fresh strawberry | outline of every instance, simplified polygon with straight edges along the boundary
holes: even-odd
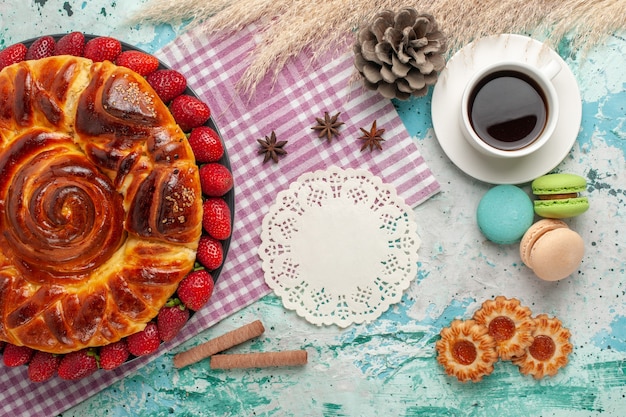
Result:
[[[189,310],[183,305],[179,299],[175,298],[168,301],[164,307],[162,307],[157,316],[157,326],[159,335],[162,341],[166,342],[172,340],[184,326],[188,320],[190,315]]]
[[[160,69],[146,76],[146,80],[152,87],[164,103],[168,103],[184,92],[187,86],[186,78],[180,73],[178,71],[170,69]]]
[[[217,132],[208,126],[199,126],[191,131],[188,140],[197,162],[203,163],[212,162],[216,162],[220,160],[224,154],[224,147]]]
[[[207,303],[213,293],[214,283],[213,279],[207,270],[196,270],[188,274],[180,283],[177,292],[179,298],[184,305],[191,310],[198,311],[201,307]]]
[[[53,377],[57,371],[61,360],[61,356],[47,352],[37,351],[29,362],[27,371],[29,379],[34,382],[43,382]]]
[[[58,374],[61,379],[68,380],[78,380],[93,374],[98,368],[96,353],[94,349],[90,348],[86,348],[81,350],[68,353],[63,356],[59,364],[58,370]]]
[[[233,176],[227,167],[219,163],[208,163],[200,167],[199,172],[202,192],[206,195],[212,197],[219,197],[224,195],[233,188]]]
[[[72,32],[66,35],[65,35],[57,41],[54,50],[53,55],[67,55],[76,56],[80,57],[83,56],[85,44],[85,39],[83,33],[79,32]]]
[[[6,48],[0,52],[0,70],[8,66],[22,61],[25,59],[28,49],[25,45],[21,43],[17,43]]]
[[[117,58],[115,62],[117,65],[129,68],[139,74],[145,76],[157,70],[159,66],[159,62],[156,57],[140,51],[132,50],[121,52],[121,53]]]
[[[146,355],[154,352],[160,347],[160,339],[157,326],[154,322],[149,322],[143,330],[127,337],[128,348],[131,354],[138,356]]]
[[[8,343],[7,343],[4,349],[3,354],[3,360],[5,365],[10,367],[14,367],[24,365],[28,363],[31,359],[35,352],[34,350],[28,347],[24,346],[18,346]]]
[[[222,264],[224,255],[222,245],[220,241],[208,235],[202,235],[200,239],[196,257],[199,263],[209,270],[215,270]]]
[[[99,365],[101,369],[108,370],[114,369],[121,365],[127,360],[130,355],[127,342],[124,338],[119,341],[100,347],[99,354]]]
[[[116,58],[120,55],[122,47],[120,42],[116,39],[110,37],[100,36],[90,40],[85,44],[84,53],[83,52],[84,57],[90,59],[95,62],[101,62],[107,60],[115,63]]]
[[[223,240],[229,237],[231,233],[231,214],[230,209],[224,199],[212,197],[205,200],[203,204],[203,217],[202,221],[205,231],[211,236],[219,240]]]
[[[25,57],[26,60],[35,60],[49,57],[53,55],[56,43],[52,36],[43,36],[33,42],[29,48]]]
[[[209,119],[211,112],[207,104],[192,96],[184,94],[173,99],[170,105],[170,110],[175,120],[184,132],[188,132],[194,128],[202,125]]]

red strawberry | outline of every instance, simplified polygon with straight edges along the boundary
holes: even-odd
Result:
[[[159,66],[159,62],[156,57],[136,50],[129,50],[121,53],[116,59],[115,63],[120,66],[126,67],[143,76],[145,76],[157,70]]]
[[[188,140],[197,162],[203,163],[210,162],[216,162],[221,159],[224,154],[224,148],[219,136],[215,130],[207,126],[200,126],[192,130]]]
[[[195,311],[199,310],[202,306],[208,302],[212,294],[214,286],[214,282],[210,274],[205,270],[197,270],[188,274],[180,283],[177,291],[180,301],[188,308]]]
[[[154,322],[149,322],[143,330],[137,333],[135,333],[127,337],[128,348],[131,354],[138,356],[146,355],[154,352],[160,347],[160,339],[157,326]]]
[[[159,335],[162,341],[166,342],[172,340],[184,326],[188,320],[190,315],[189,310],[183,305],[179,299],[172,299],[167,302],[165,306],[161,308],[157,317],[157,326]]]
[[[79,32],[73,32],[63,36],[63,37],[56,42],[54,50],[53,55],[70,55],[79,57],[83,56],[85,44],[85,39],[83,33]]]
[[[61,360],[61,356],[46,352],[37,351],[29,363],[27,372],[30,380],[34,382],[43,382],[53,377],[59,366]]]
[[[229,237],[231,233],[231,213],[226,201],[220,198],[207,198],[203,204],[203,217],[202,222],[204,228],[209,235],[219,240],[223,240]]]
[[[100,36],[90,40],[85,44],[84,53],[83,52],[84,57],[90,59],[95,62],[101,62],[106,60],[114,62],[121,52],[121,43],[116,39],[110,37]]]
[[[170,105],[170,110],[175,120],[183,131],[187,132],[194,128],[202,125],[209,119],[211,112],[207,104],[192,96],[183,94],[173,99]]]
[[[224,195],[233,188],[233,176],[226,166],[218,163],[208,163],[200,167],[199,172],[202,192],[206,195],[212,197],[219,197]]]
[[[114,369],[121,365],[127,360],[130,355],[127,342],[124,338],[119,341],[100,347],[99,354],[99,364],[101,369],[110,370]]]
[[[28,363],[31,359],[35,352],[34,350],[28,347],[24,346],[18,346],[8,343],[7,343],[4,349],[3,354],[3,360],[5,365],[10,367],[14,367],[24,365]]]
[[[26,60],[34,60],[49,57],[53,55],[56,43],[52,36],[43,36],[33,42],[29,48],[25,57]]]
[[[168,103],[176,97],[183,94],[187,86],[186,78],[180,72],[170,69],[160,69],[146,76],[146,80],[152,87],[163,102]]]
[[[0,52],[0,70],[12,64],[20,62],[24,60],[27,53],[28,49],[24,44],[20,43],[9,46]]]
[[[204,234],[200,239],[196,257],[199,263],[209,270],[215,270],[223,263],[223,249],[220,241]]]
[[[58,374],[61,379],[68,380],[78,380],[93,374],[98,368],[95,350],[89,348],[88,348],[68,353],[63,356],[59,364],[58,370]]]

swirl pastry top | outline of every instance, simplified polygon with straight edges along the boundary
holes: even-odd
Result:
[[[109,62],[95,63],[83,58],[61,56],[11,65],[0,72],[0,340],[54,353],[65,353],[86,347],[105,345],[141,330],[175,291],[181,279],[192,269],[201,229],[202,203],[197,166],[184,134],[177,125],[167,108],[141,76]]]

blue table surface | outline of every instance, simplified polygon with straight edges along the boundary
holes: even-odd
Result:
[[[394,416],[623,416],[626,409],[626,319],[624,273],[626,170],[624,155],[626,148],[626,38],[617,33],[584,53],[571,50],[567,38],[556,47],[576,76],[583,100],[583,120],[576,144],[557,170],[586,176],[591,210],[568,223],[585,239],[586,254],[579,272],[557,283],[541,282],[520,262],[517,245],[498,246],[485,241],[474,223],[475,207],[489,186],[465,175],[448,160],[434,137],[430,115],[431,96],[393,103],[442,187],[440,193],[415,209],[421,240],[419,274],[401,301],[375,322],[346,329],[313,326],[284,308],[279,298],[269,295],[150,363],[143,369],[62,414],[66,416],[373,416],[379,414]],[[446,376],[435,360],[434,345],[440,330],[454,318],[469,318],[482,301],[500,294],[519,298],[535,312],[558,316],[571,331],[574,348],[569,364],[555,377],[537,381],[521,375],[511,363],[497,362],[494,373],[478,384],[462,384]],[[36,36],[74,31],[113,36],[149,51],[157,51],[185,29],[183,22],[157,25],[131,23],[126,18],[149,4],[149,0],[77,1],[47,0],[24,1],[10,0],[0,3],[0,48]],[[309,353],[309,363],[306,367],[220,371],[210,370],[206,360],[178,371],[172,367],[172,355],[258,318],[267,326],[265,335],[232,351],[263,351],[305,348]]]

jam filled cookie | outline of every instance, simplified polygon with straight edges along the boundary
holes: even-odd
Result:
[[[541,314],[535,318],[536,327],[533,333],[534,338],[533,342],[522,356],[513,359],[513,363],[518,365],[521,373],[527,375],[532,375],[535,379],[540,379],[546,376],[554,376],[560,368],[564,367],[568,362],[568,355],[573,350],[573,346],[569,341],[570,335],[570,331],[562,326],[561,320],[554,318],[549,318],[546,314]]]
[[[440,332],[441,338],[436,344],[438,355],[437,360],[444,368],[447,374],[454,376],[461,382],[474,381],[480,381],[482,377],[491,373],[498,358],[495,340],[489,335],[486,327],[478,324],[473,320],[454,320],[449,327],[445,328]]]
[[[527,347],[529,347],[533,341],[532,333],[535,328],[535,323],[531,316],[532,314],[531,310],[527,307],[520,305],[520,301],[516,299],[508,299],[503,296],[499,296],[492,300],[488,300],[483,303],[480,309],[475,312],[473,318],[477,323],[487,327],[489,335],[495,340],[497,352],[501,360],[509,360],[515,357],[523,355]]]

